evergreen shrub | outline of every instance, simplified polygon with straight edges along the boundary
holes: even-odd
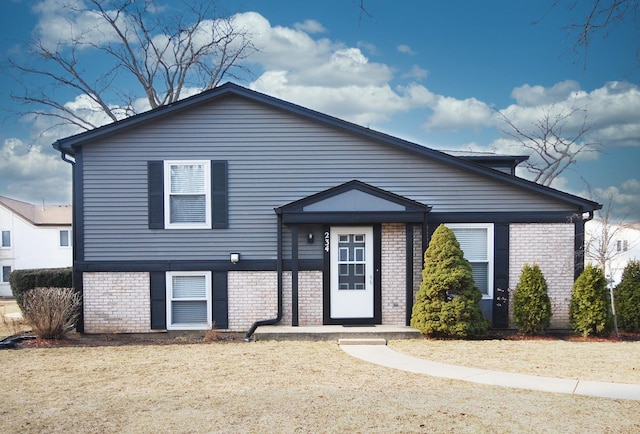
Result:
[[[45,287],[68,288],[72,287],[72,268],[37,269],[15,270],[10,274],[9,281],[13,296],[21,310],[25,311],[22,302],[25,293],[38,287]]]
[[[621,281],[615,289],[614,294],[614,299],[619,327],[623,330],[629,332],[640,332],[640,261],[630,261],[625,268],[623,272]]]
[[[516,326],[521,333],[530,334],[538,334],[542,333],[549,327],[552,314],[550,300],[548,296],[548,289],[546,281],[540,268],[536,263],[532,266],[526,263],[522,270],[518,284],[515,290],[513,302],[514,315],[513,319]]]
[[[606,279],[602,270],[598,267],[588,264],[574,284],[571,297],[569,314],[572,328],[575,332],[582,334],[585,337],[592,335],[604,335],[609,333],[611,329],[612,318],[610,311],[610,302]]]
[[[422,271],[422,280],[412,312],[411,326],[419,330],[425,335],[439,337],[473,338],[483,336],[489,328],[488,320],[484,319],[479,305],[482,295],[479,289],[475,285],[473,278],[471,265],[464,257],[454,233],[444,225],[440,225],[434,232],[424,256],[424,267]]]

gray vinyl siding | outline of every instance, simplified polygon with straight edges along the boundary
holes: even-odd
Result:
[[[240,252],[243,259],[276,259],[276,216],[274,208],[355,179],[433,207],[431,212],[469,212],[574,211],[566,203],[439,162],[430,160],[385,144],[368,141],[358,136],[234,96],[215,101],[211,105],[195,107],[141,127],[83,146],[85,260],[227,260],[230,252]],[[228,160],[229,229],[195,230],[148,230],[147,189],[147,160]],[[315,257],[322,243],[320,229],[315,229],[315,244],[306,246],[306,232],[300,231],[301,257]]]

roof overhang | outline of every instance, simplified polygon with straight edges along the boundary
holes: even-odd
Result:
[[[283,224],[347,224],[382,223],[423,223],[426,214],[430,211],[430,207],[402,196],[383,190],[357,180],[353,180],[346,183],[312,195],[275,209],[276,213],[282,215]]]

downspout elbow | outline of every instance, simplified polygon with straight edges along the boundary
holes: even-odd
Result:
[[[283,306],[283,270],[282,237],[282,215],[278,213],[277,242],[277,314],[275,318],[260,320],[254,322],[243,338],[245,342],[250,342],[255,331],[259,326],[272,325],[279,323],[282,318]]]
[[[590,211],[589,210],[588,215],[585,219],[584,217],[583,220],[585,223],[592,220],[594,217],[594,211]]]

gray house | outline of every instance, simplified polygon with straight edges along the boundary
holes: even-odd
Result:
[[[600,204],[515,177],[515,168],[524,157],[463,158],[452,156],[228,83],[177,103],[56,142],[52,145],[73,165],[74,233],[74,286],[83,293],[84,309],[80,329],[88,333],[122,333],[215,328],[236,331],[254,330],[256,325],[275,323],[297,326],[333,324],[408,324],[414,299],[421,281],[422,256],[436,227],[443,222],[454,232],[473,267],[476,284],[483,293],[482,309],[495,328],[509,325],[508,291],[517,284],[523,264],[537,262],[545,273],[553,306],[552,327],[568,326],[568,303],[574,278],[583,269],[583,226]]]

